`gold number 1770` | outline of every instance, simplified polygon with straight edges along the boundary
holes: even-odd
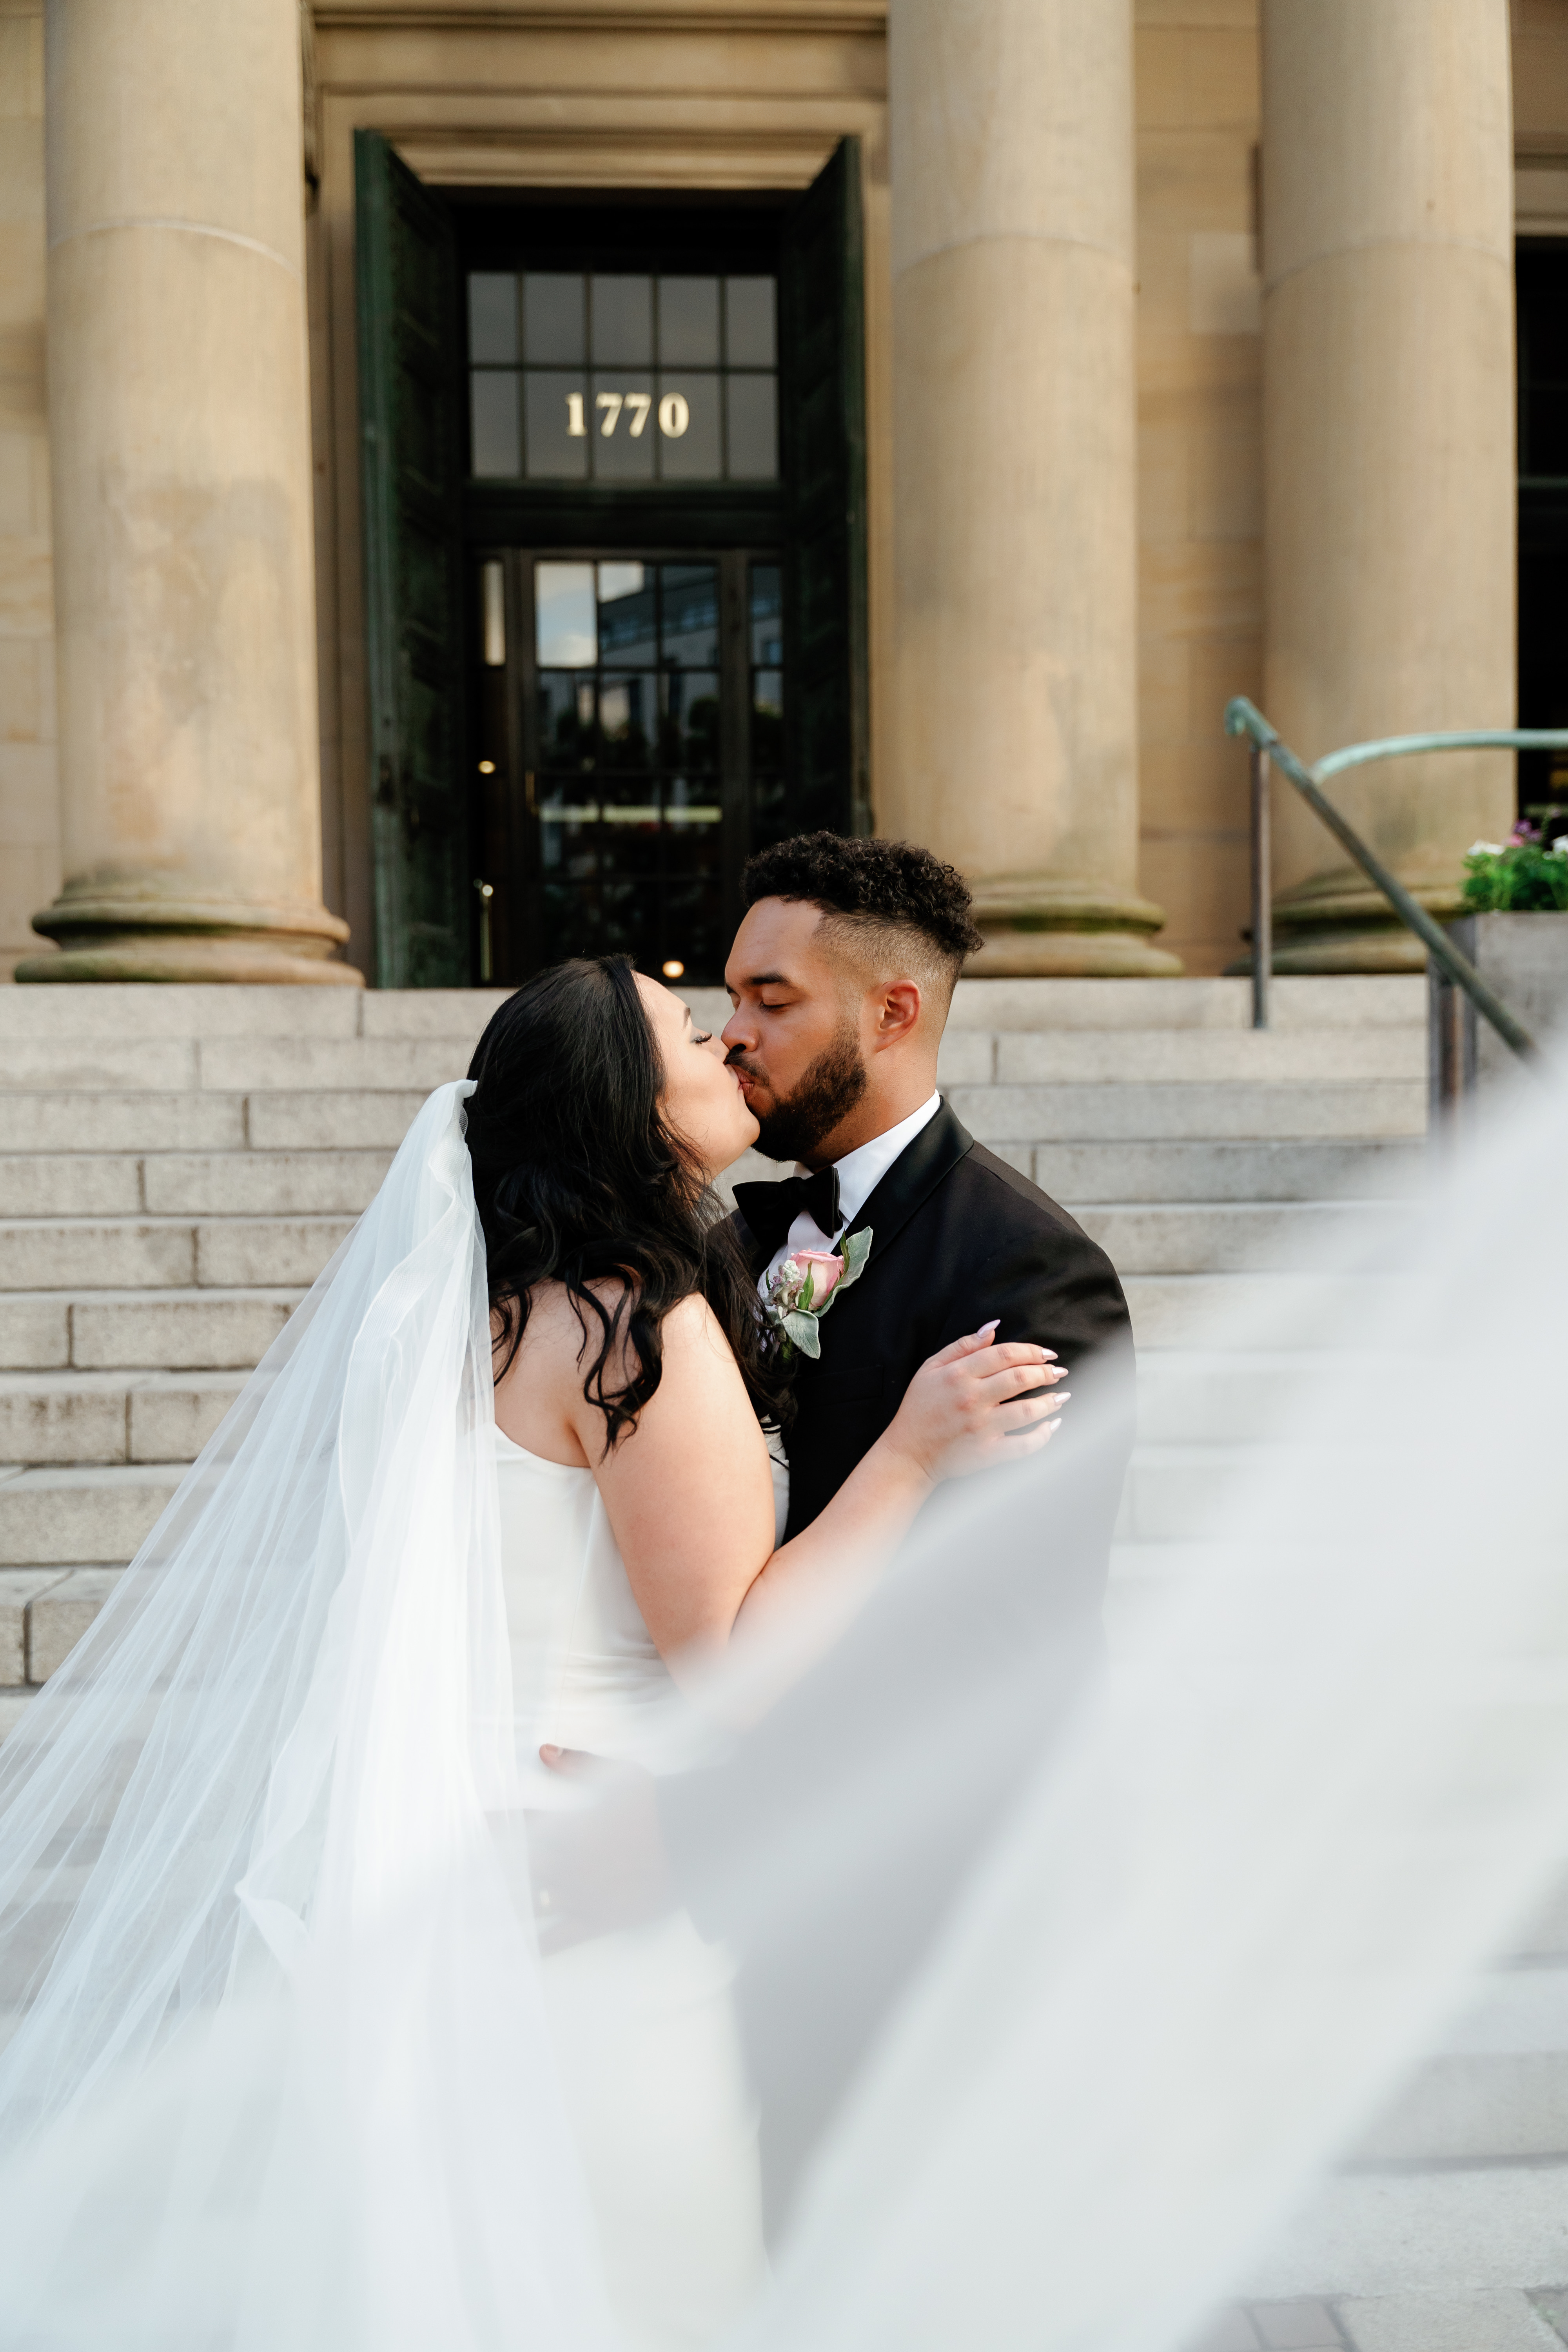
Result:
[[[623,409],[631,415],[630,437],[641,437],[653,405],[651,394],[636,392],[624,394],[614,392],[600,392],[595,396],[595,405],[602,414],[600,427],[601,437],[610,437],[615,432]],[[568,436],[582,438],[587,431],[583,394],[573,392],[565,394],[568,410]]]

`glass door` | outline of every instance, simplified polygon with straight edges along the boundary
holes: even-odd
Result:
[[[783,572],[777,556],[742,549],[708,553],[515,550],[481,557],[475,583],[482,660],[478,698],[480,975],[503,985],[573,953],[629,952],[642,970],[703,984],[718,982],[739,912],[739,873],[753,840],[770,836],[784,820]]]

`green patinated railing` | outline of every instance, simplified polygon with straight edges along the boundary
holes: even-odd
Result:
[[[1517,1055],[1527,1061],[1539,1057],[1539,1047],[1531,1034],[1496,994],[1441,927],[1363,841],[1321,788],[1324,781],[1354,767],[1390,758],[1467,749],[1568,750],[1568,730],[1473,730],[1403,735],[1357,743],[1330,753],[1310,767],[1284,744],[1272,726],[1245,696],[1229,701],[1224,717],[1227,734],[1248,737],[1251,746],[1251,955],[1254,1028],[1268,1028],[1272,956],[1272,919],[1268,766],[1272,761],[1411,930],[1423,940],[1432,958]]]

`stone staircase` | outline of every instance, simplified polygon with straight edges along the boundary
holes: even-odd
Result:
[[[244,1379],[376,1187],[424,1094],[464,1068],[498,992],[64,986],[0,992],[0,1729],[77,1640]],[[1242,982],[963,982],[942,1052],[942,1084],[971,1129],[1076,1212],[1123,1272],[1142,1359],[1142,1439],[1129,1484],[1117,1561],[1119,1592],[1174,1567],[1218,1478],[1259,1433],[1301,1366],[1289,1348],[1218,1358],[1195,1352],[1215,1306],[1281,1309],[1324,1232],[1343,1221],[1393,1217],[1418,1181],[1426,1108],[1424,983],[1379,979],[1280,982],[1274,1031],[1251,1033]],[[723,1018],[721,994],[697,992],[699,1018]]]

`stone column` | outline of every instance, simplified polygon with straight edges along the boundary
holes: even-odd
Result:
[[[1515,708],[1515,454],[1510,52],[1506,0],[1264,0],[1263,215],[1265,281],[1266,714],[1309,761],[1352,741],[1404,732],[1511,725]],[[1449,754],[1352,772],[1331,788],[1348,817],[1435,914],[1455,910],[1463,852],[1476,837],[1500,838],[1513,820],[1512,763],[1505,755]],[[1279,787],[1276,856],[1278,970],[1316,971],[1417,970],[1426,957],[1307,809]]]
[[[1148,942],[1163,916],[1136,892],[1138,843],[1131,0],[889,0],[897,616],[896,743],[880,790],[880,829],[919,839],[961,866],[972,882],[987,946],[968,968],[975,973],[1158,974],[1181,966]]]
[[[359,973],[329,957],[348,929],[322,907],[313,623],[311,495],[303,270],[300,65],[296,0],[47,0],[45,79],[49,364],[64,887],[34,925],[62,949],[20,964],[17,979],[360,982]]]

